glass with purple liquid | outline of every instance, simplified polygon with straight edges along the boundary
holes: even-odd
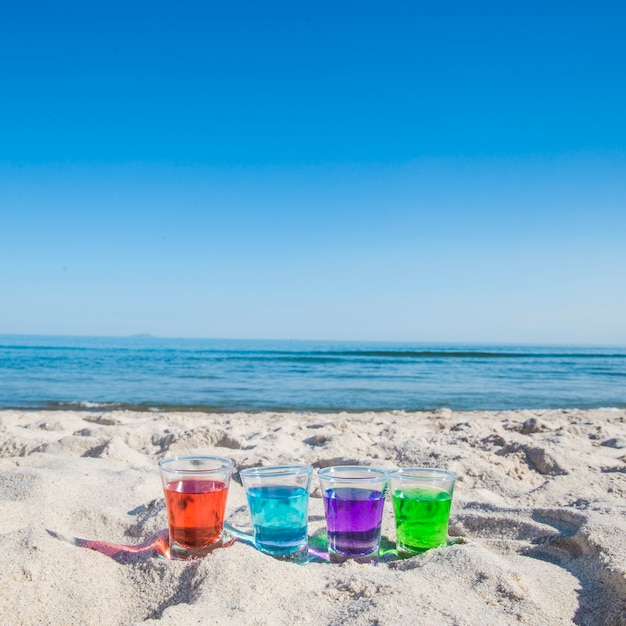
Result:
[[[380,545],[382,516],[387,486],[387,472],[373,468],[357,466],[336,466],[320,469],[318,473],[322,491],[327,526],[329,550],[330,554],[345,558],[354,557],[369,557],[377,555]]]

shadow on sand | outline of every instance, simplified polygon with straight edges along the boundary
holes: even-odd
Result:
[[[193,560],[173,558],[170,552],[168,529],[163,529],[147,538],[144,542],[134,545],[120,544],[98,540],[64,536],[52,530],[46,530],[53,537],[71,545],[96,551],[121,563],[131,563],[156,558],[172,560]],[[310,563],[340,563],[348,560],[329,553],[327,535],[325,531],[320,531],[310,536],[307,548],[291,555],[278,556],[268,555],[272,558],[300,565],[306,565]],[[245,544],[257,550],[253,535],[226,524],[221,539],[206,549],[202,557],[216,550],[230,547],[237,542]],[[376,557],[354,558],[357,562],[374,564],[406,559],[415,556],[397,552],[396,543],[382,536],[379,553]]]

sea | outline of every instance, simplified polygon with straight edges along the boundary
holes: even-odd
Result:
[[[494,345],[466,345],[368,342],[175,339],[148,336],[114,337],[0,335],[0,408],[39,409],[67,409],[200,410],[208,412],[269,411],[309,412],[415,410],[483,410],[597,408],[626,408],[626,348]]]

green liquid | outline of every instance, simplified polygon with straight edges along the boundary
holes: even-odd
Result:
[[[417,553],[446,544],[448,525],[452,496],[445,491],[434,488],[420,487],[402,490],[396,490],[392,496],[396,524],[397,546],[407,551]]]

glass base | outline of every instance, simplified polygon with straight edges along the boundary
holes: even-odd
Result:
[[[337,552],[330,549],[328,553],[330,563],[342,563],[348,560],[353,560],[364,563],[378,561],[379,557],[379,550],[378,548],[372,552],[365,554],[346,554]]]
[[[166,557],[171,560],[192,560],[202,558],[206,556],[216,549],[231,546],[235,539],[226,533],[223,533],[221,537],[214,543],[204,546],[191,548],[191,547],[182,546],[170,540],[169,551]]]
[[[397,544],[397,549],[398,555],[402,558],[409,558],[412,556],[420,555],[429,550],[430,550],[447,546],[447,541],[439,544],[435,544],[427,547],[415,546],[409,546],[402,544]]]
[[[170,544],[169,558],[172,560],[190,560],[202,558],[211,552],[215,545],[211,545],[198,548],[191,548],[180,546],[176,544]]]
[[[298,545],[280,546],[269,544],[255,542],[255,547],[260,551],[271,556],[277,557],[293,555],[307,550],[308,546],[306,541]]]

